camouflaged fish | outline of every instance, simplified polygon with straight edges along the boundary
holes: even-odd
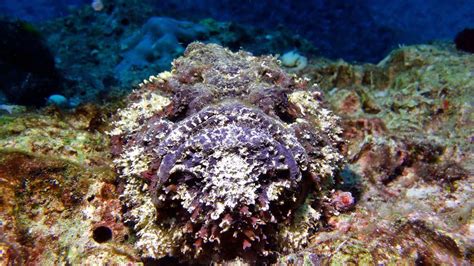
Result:
[[[129,97],[128,106],[118,112],[111,135],[115,163],[123,186],[122,197],[126,218],[136,232],[136,246],[144,257],[159,258],[172,255],[183,261],[193,262],[228,261],[238,258],[253,262],[273,262],[278,253],[288,253],[303,247],[308,243],[308,234],[316,229],[322,215],[321,201],[336,184],[335,175],[342,161],[341,148],[343,142],[337,117],[324,107],[317,87],[309,87],[306,80],[291,76],[281,69],[277,60],[271,56],[256,57],[242,51],[235,53],[217,45],[194,42],[189,45],[183,56],[174,61],[172,71],[162,73],[145,80]]]

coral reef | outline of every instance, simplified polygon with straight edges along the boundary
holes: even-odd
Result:
[[[345,118],[346,133],[366,131],[362,138],[372,135],[388,135],[392,132],[411,136],[413,140],[415,133],[419,133],[419,139],[428,139],[433,143],[441,143],[447,147],[446,153],[451,154],[452,158],[464,162],[467,156],[471,138],[473,134],[472,125],[472,106],[469,99],[473,98],[473,91],[474,81],[472,72],[474,56],[470,54],[458,54],[454,47],[446,45],[418,45],[395,50],[377,65],[350,65],[344,62],[327,62],[309,67],[302,74],[316,83],[327,92],[326,97],[336,112]]]
[[[461,29],[474,26],[474,2],[459,0],[450,2],[439,0],[423,1],[419,0],[411,1],[407,0],[388,2],[383,2],[376,0],[360,0],[354,3],[342,0],[297,1],[291,0],[280,0],[277,5],[273,0],[247,1],[223,0],[219,1],[211,0],[177,0],[146,1],[132,0],[128,1],[118,0],[63,0],[59,1],[43,0],[19,1],[0,1],[0,14],[23,18],[29,21],[36,21],[71,13],[72,9],[80,4],[97,13],[110,14],[111,7],[126,6],[131,19],[134,10],[139,10],[144,20],[152,16],[170,17],[194,21],[211,17],[220,21],[231,21],[242,24],[255,25],[265,29],[286,27],[292,34],[298,34],[311,41],[328,58],[343,58],[348,61],[377,62],[399,44],[427,43],[437,39],[452,40]],[[257,46],[262,46],[261,40],[265,33],[256,32],[249,36]],[[285,51],[267,51],[266,53],[281,53]],[[249,47],[244,45],[244,49],[249,51]],[[287,47],[288,50],[300,47]],[[101,9],[98,13],[93,8]]]
[[[419,45],[396,49],[377,65],[351,65],[344,62],[314,61],[303,73],[310,82],[317,82],[325,93],[327,100],[343,121],[344,135],[348,145],[344,148],[348,164],[341,174],[344,189],[356,197],[356,203],[351,211],[330,218],[328,222],[331,229],[314,235],[308,249],[280,258],[281,263],[299,265],[304,262],[319,264],[401,264],[408,263],[463,265],[472,261],[474,233],[472,211],[473,179],[472,137],[474,133],[472,125],[472,97],[474,58],[469,54],[460,54],[451,45]],[[332,201],[336,211],[338,201]]]
[[[138,255],[128,241],[130,234],[128,227],[123,223],[118,190],[115,184],[115,172],[110,159],[108,138],[103,132],[102,116],[106,114],[106,110],[91,106],[81,106],[73,113],[60,113],[53,108],[44,109],[42,113],[26,113],[0,116],[0,265],[20,265],[105,264],[122,265],[139,262]]]
[[[306,55],[315,54],[317,49],[306,40],[289,31],[264,29],[232,22],[224,22],[207,19],[200,21],[186,21],[157,16],[148,1],[130,0],[116,0],[112,1],[103,1],[104,7],[99,13],[88,4],[73,11],[67,16],[39,24],[40,31],[44,35],[51,50],[55,52],[56,65],[65,78],[65,86],[57,93],[69,98],[77,99],[81,102],[93,102],[97,103],[114,101],[130,93],[132,86],[138,85],[144,77],[156,74],[157,72],[170,69],[172,59],[182,54],[185,46],[196,38],[204,42],[218,43],[233,50],[244,49],[256,54],[282,53],[292,49],[297,49]]]
[[[279,66],[274,57],[255,57],[245,52],[234,53],[215,44],[191,43],[182,56],[173,62],[173,70],[149,78],[131,95],[128,107],[120,111],[114,128],[111,132],[115,161],[125,187],[123,194],[127,217],[134,227],[138,238],[136,246],[145,257],[160,258],[170,254],[187,261],[226,261],[240,257],[247,261],[273,261],[277,251],[289,252],[305,246],[309,232],[315,229],[322,210],[320,199],[330,193],[330,189],[336,185],[334,176],[343,158],[339,152],[342,142],[337,118],[322,106],[320,91],[306,87],[304,80],[290,77]]]
[[[142,29],[126,39],[122,41],[121,48],[124,52],[122,61],[117,65],[115,69],[117,77],[119,78],[124,76],[124,72],[129,70],[133,66],[139,67],[152,63],[158,64],[158,70],[164,70],[168,68],[171,61],[176,57],[182,54],[186,45],[194,40],[205,39],[208,32],[207,28],[199,24],[186,21],[182,21],[165,17],[152,17],[143,25]]]
[[[218,121],[223,124],[199,130],[191,124],[188,131],[184,127],[187,121],[202,118],[203,111],[230,113],[241,110],[254,115],[245,121],[261,116],[283,127],[280,135],[271,135],[268,142],[262,142],[262,149],[242,149],[249,157],[262,155],[278,136],[291,136],[287,140],[302,139],[294,125],[306,121],[310,132],[321,132],[321,128],[310,128],[325,120],[313,120],[321,109],[321,90],[327,104],[340,118],[344,143],[342,149],[347,164],[333,180],[323,178],[311,182],[313,191],[294,213],[276,229],[271,220],[267,226],[272,230],[264,232],[279,245],[267,258],[277,255],[278,265],[426,264],[437,265],[470,265],[474,255],[473,184],[473,120],[472,98],[474,59],[472,54],[458,52],[451,43],[402,47],[394,51],[378,64],[353,65],[344,62],[308,57],[308,67],[297,73],[305,75],[303,79],[295,79],[277,69],[274,59],[252,57],[242,51],[234,57],[254,59],[232,67],[248,66],[255,71],[256,62],[265,62],[248,82],[255,85],[233,91],[204,86],[210,82],[228,85],[238,75],[250,75],[251,71],[233,73],[212,79],[215,64],[203,64],[202,54],[191,53],[176,61],[176,70],[155,76],[129,97],[129,106],[118,111],[119,120],[109,121],[110,116],[122,103],[107,107],[81,105],[73,110],[62,110],[53,106],[34,112],[21,106],[0,106],[0,133],[0,264],[95,264],[125,265],[130,264],[177,264],[182,250],[173,253],[179,244],[188,243],[195,249],[193,238],[212,239],[212,226],[188,238],[176,228],[166,227],[174,223],[170,217],[183,217],[174,206],[181,206],[175,202],[160,208],[160,194],[167,205],[171,196],[187,198],[177,184],[203,192],[203,184],[197,182],[191,172],[211,172],[213,168],[198,157],[213,148],[225,147],[213,142],[198,150],[202,133],[212,133],[230,146],[234,135],[224,135],[234,120],[219,120],[224,115],[209,117],[208,125]],[[260,246],[250,239],[262,236],[244,231],[243,236],[248,242],[228,246],[250,254]],[[161,164],[169,166],[172,162],[176,167],[158,192],[152,196],[151,186],[159,187],[158,172]],[[275,184],[273,178],[282,176],[298,189],[306,176],[298,164],[303,180],[288,179],[290,171],[268,172],[266,185]],[[286,203],[270,200],[269,209],[276,219],[284,216]],[[182,143],[183,150],[172,150],[177,130],[195,134]],[[111,142],[116,162],[133,167],[120,169],[130,175],[117,177],[109,146]],[[247,211],[255,216],[254,209],[237,207],[232,221],[245,220]],[[158,143],[170,160],[164,163],[156,161]],[[245,171],[235,163],[224,169],[225,173],[241,174]],[[293,193],[284,186],[276,197],[285,198]],[[245,134],[241,147],[253,143],[250,134]],[[142,149],[128,149],[140,139],[144,140]],[[162,261],[151,258],[162,251],[168,254]],[[197,222],[206,220],[205,209],[193,220]],[[203,249],[218,243],[203,240],[200,244]],[[209,199],[211,185],[206,192],[195,196]],[[311,145],[302,140],[303,151],[311,150]],[[237,133],[246,126],[239,122],[234,128]],[[275,91],[287,91],[287,101]],[[274,88],[259,94],[262,85]],[[109,137],[106,130],[126,138]],[[157,132],[162,132],[157,138],[143,139]],[[275,158],[271,157],[258,159],[266,164]],[[316,82],[320,89],[304,89]],[[273,134],[278,127],[261,130]],[[323,159],[312,153],[306,159]],[[247,128],[254,130],[258,126],[251,123]],[[216,61],[217,65],[224,67],[225,61]],[[248,87],[250,93],[237,93]],[[299,149],[286,149],[299,155]],[[125,154],[129,161],[116,155]],[[219,50],[232,58],[233,54]],[[246,192],[242,199],[250,200]],[[166,138],[170,147],[163,146]],[[105,3],[105,12],[111,8]],[[266,226],[258,223],[257,229]]]
[[[139,28],[151,14],[151,8],[144,1],[134,0],[119,0],[115,1],[104,1],[104,9],[98,13],[90,5],[91,0],[80,8],[71,11],[69,15],[39,24],[39,29],[45,37],[47,44],[54,53],[57,67],[63,75],[65,80],[65,86],[61,91],[55,92],[70,99],[76,98],[83,102],[93,102],[98,103],[115,101],[120,97],[127,95],[131,80],[126,80],[126,86],[116,79],[114,68],[122,61],[120,44],[122,39],[139,30]]]

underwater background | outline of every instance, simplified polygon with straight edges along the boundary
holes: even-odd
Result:
[[[255,263],[284,265],[409,264],[469,265],[474,259],[473,179],[474,101],[474,0],[387,1],[363,0],[262,1],[84,0],[3,0],[0,9],[0,265],[127,264],[160,265],[226,263]],[[248,169],[246,179],[258,172],[245,193],[232,185]],[[250,153],[216,156],[214,151],[228,152],[230,144]],[[194,121],[206,121],[212,113],[218,118],[194,129]],[[226,165],[219,171],[208,165]],[[193,182],[199,175],[211,177]],[[244,137],[256,134],[255,140]],[[200,198],[200,204],[189,199]]]

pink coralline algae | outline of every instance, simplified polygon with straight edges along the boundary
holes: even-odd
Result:
[[[174,60],[172,72],[164,72],[145,81],[130,95],[128,106],[119,111],[111,133],[115,160],[123,186],[122,198],[125,208],[125,216],[137,235],[135,246],[141,251],[143,257],[156,258],[171,256],[190,262],[227,261],[240,258],[247,261],[270,262],[280,252],[290,252],[307,245],[309,231],[316,230],[321,218],[322,199],[327,197],[337,181],[334,177],[342,161],[340,150],[343,143],[337,117],[324,108],[319,91],[314,87],[308,88],[304,79],[289,76],[280,68],[276,59],[270,56],[256,57],[243,51],[235,53],[214,44],[191,43],[182,57]]]

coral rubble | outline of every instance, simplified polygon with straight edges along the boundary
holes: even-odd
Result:
[[[188,261],[223,261],[239,257],[249,261],[271,261],[278,251],[293,251],[307,244],[307,236],[321,216],[321,200],[335,184],[334,176],[342,160],[339,150],[342,144],[337,118],[328,110],[323,107],[320,92],[314,88],[307,88],[304,80],[290,77],[280,68],[274,57],[255,57],[245,52],[234,53],[215,44],[191,43],[182,56],[174,61],[172,72],[165,72],[145,80],[131,96],[129,105],[120,111],[114,128],[111,132],[116,164],[125,185],[123,199],[127,209],[125,214],[136,230],[138,238],[136,246],[144,256],[159,258],[170,254]]]

